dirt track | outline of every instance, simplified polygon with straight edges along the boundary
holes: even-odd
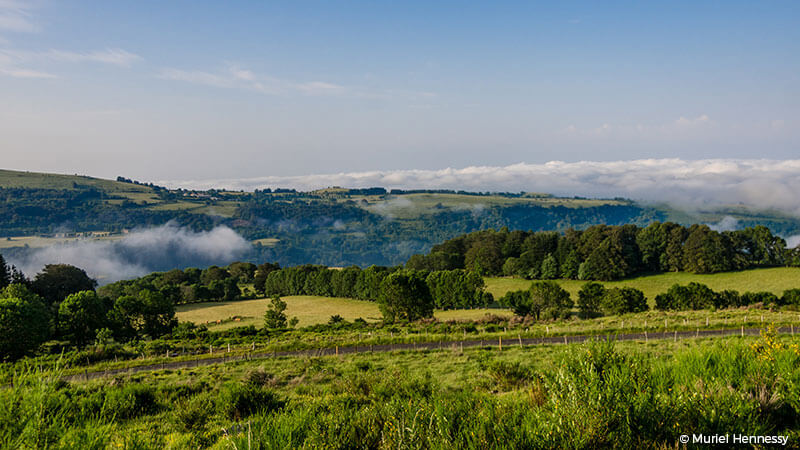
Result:
[[[272,358],[286,356],[304,356],[313,357],[341,355],[359,353],[422,350],[455,349],[482,347],[494,348],[551,344],[581,343],[591,339],[610,339],[622,341],[644,341],[652,339],[660,340],[726,336],[759,335],[760,328],[742,329],[707,330],[617,334],[609,335],[585,335],[565,336],[501,340],[472,340],[402,344],[390,344],[326,348],[308,350],[273,352],[256,352],[243,355],[227,356],[178,361],[91,372],[63,377],[67,381],[80,381],[116,375],[168,369],[182,369],[224,363]],[[788,329],[778,328],[779,333],[789,333]]]

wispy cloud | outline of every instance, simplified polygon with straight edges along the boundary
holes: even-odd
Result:
[[[0,75],[3,75],[15,78],[36,79],[48,79],[57,78],[56,75],[50,73],[34,70],[21,68],[7,67],[5,68],[0,65]]]
[[[30,1],[8,0],[0,0],[0,31],[20,33],[26,33],[36,32],[41,29],[35,22],[31,13],[35,5]]]
[[[602,162],[584,161],[571,163],[556,161],[540,164],[521,163],[507,166],[475,166],[458,169],[377,171],[281,177],[275,176],[257,178],[190,181],[161,181],[157,183],[175,187],[243,189],[247,190],[280,187],[290,187],[307,190],[332,186],[361,187],[380,186],[390,188],[463,189],[477,191],[536,191],[571,196],[624,197],[650,202],[665,202],[685,208],[701,208],[727,206],[743,206],[758,209],[773,209],[800,216],[800,160],[750,160],[728,159],[689,160],[675,159],[641,159],[643,160]]]
[[[111,65],[121,67],[129,67],[134,63],[142,59],[140,56],[122,49],[109,49],[86,52],[75,52],[51,49],[47,51],[26,51],[11,49],[0,49],[0,74],[12,77],[21,78],[43,79],[48,78],[57,78],[57,76],[49,71],[33,67],[44,65],[49,67],[54,63],[94,63]]]
[[[601,138],[642,137],[672,137],[689,136],[707,129],[717,124],[706,114],[702,114],[694,117],[686,117],[682,116],[672,121],[658,124],[624,124],[604,123],[598,126],[582,128],[571,124],[562,130],[561,135],[596,139]]]
[[[171,68],[163,69],[158,78],[174,81],[180,81],[219,88],[239,89],[250,90],[266,94],[279,95],[294,93],[299,93],[307,95],[336,95],[348,92],[348,88],[333,83],[321,81],[299,82],[294,82],[264,75],[260,75],[237,66],[230,66],[225,69],[214,72],[175,69]]]
[[[287,80],[253,72],[235,65],[231,65],[217,71],[184,70],[173,68],[165,68],[157,76],[163,80],[178,81],[218,88],[247,90],[269,95],[335,96],[378,99],[384,99],[400,97],[408,99],[416,98],[429,100],[437,95],[430,92],[420,92],[374,89],[351,86],[321,80],[301,81]]]
[[[40,57],[56,61],[68,62],[73,63],[90,62],[107,64],[124,67],[128,67],[143,58],[138,55],[122,49],[107,49],[103,50],[83,53],[55,50],[51,50],[47,52],[40,54]]]

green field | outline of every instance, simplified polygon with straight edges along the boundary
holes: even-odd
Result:
[[[382,319],[377,303],[352,299],[309,296],[287,296],[282,298],[287,304],[286,316],[298,318],[300,327],[318,324],[327,323],[331,316],[338,315],[349,321],[361,318],[373,323]],[[176,311],[179,320],[208,325],[212,330],[222,330],[240,326],[253,325],[260,328],[263,324],[263,318],[269,303],[269,299],[258,299],[229,302],[191,304],[177,306]],[[463,310],[435,311],[435,318],[442,320],[473,320],[482,318],[489,314],[511,317],[510,311],[505,309],[474,309]]]
[[[44,173],[4,170],[0,168],[0,187],[10,188],[14,187],[19,188],[51,189],[68,190],[75,189],[76,185],[81,186],[91,186],[109,193],[129,193],[152,194],[153,189],[148,186],[138,185],[79,175],[50,174]]]
[[[287,303],[286,315],[290,318],[297,317],[299,321],[298,326],[305,326],[328,322],[330,317],[337,314],[349,321],[360,318],[370,321],[376,321],[382,318],[376,303],[343,298],[332,298],[309,296],[289,296],[281,298]],[[187,321],[199,324],[207,324],[217,330],[239,326],[254,325],[260,328],[263,324],[263,318],[269,304],[269,299],[258,299],[231,302],[211,303],[203,303],[188,305],[181,305],[176,308],[177,316],[180,321]],[[240,321],[230,320],[239,317]]]
[[[540,194],[523,197],[507,197],[498,195],[482,196],[458,194],[434,193],[417,193],[409,194],[393,195],[386,198],[377,196],[353,197],[356,202],[363,198],[367,203],[364,208],[375,214],[402,219],[414,219],[423,214],[429,214],[443,209],[458,210],[476,210],[497,206],[511,206],[520,204],[544,206],[563,206],[573,208],[591,207],[605,205],[617,205],[626,203],[619,200],[563,198]]]
[[[30,236],[17,236],[4,238],[0,238],[0,249],[20,247],[38,248],[67,243],[89,240],[114,240],[121,239],[125,236],[121,234],[92,234],[92,235],[80,237],[52,237]]]
[[[655,295],[665,292],[674,284],[686,285],[690,282],[696,282],[705,284],[715,291],[730,289],[742,292],[768,291],[780,296],[785,289],[800,288],[800,268],[780,267],[702,275],[683,272],[674,272],[638,277],[624,280],[601,283],[607,287],[631,287],[642,290],[653,307]],[[516,278],[486,278],[486,288],[497,300],[509,291],[527,289],[533,281]],[[570,292],[573,300],[577,300],[577,293],[587,281],[571,280],[556,280],[563,288]]]

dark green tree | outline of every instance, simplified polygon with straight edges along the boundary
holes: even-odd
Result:
[[[265,322],[265,327],[268,329],[283,329],[287,327],[287,317],[285,313],[287,306],[286,302],[276,295],[271,300],[264,317]]]
[[[177,325],[174,304],[158,292],[145,289],[133,295],[125,295],[117,299],[110,314],[116,324],[118,336],[124,339],[139,338],[147,336],[154,338],[167,334]]]
[[[11,283],[11,271],[1,253],[0,256],[0,289],[4,288]]]
[[[628,313],[642,312],[648,309],[647,301],[642,291],[634,288],[626,287],[616,288],[607,289],[605,294],[602,299],[600,307],[603,313],[607,315],[616,315]]]
[[[502,254],[500,250],[494,242],[488,241],[478,241],[469,249],[465,255],[465,268],[470,271],[475,272],[481,275],[496,275],[501,273],[503,263]]]
[[[558,263],[556,259],[552,254],[548,254],[542,262],[540,273],[540,277],[543,279],[553,279],[558,278],[559,274],[559,270]]]
[[[516,316],[525,316],[530,315],[531,311],[530,298],[530,290],[520,290],[516,291],[508,291],[499,301],[501,305],[511,308]]]
[[[577,304],[581,317],[588,318],[597,317],[601,315],[601,303],[606,293],[606,289],[601,283],[591,282],[583,285],[578,293],[578,299]]]
[[[107,326],[107,304],[93,291],[82,291],[68,296],[59,304],[57,318],[57,329],[61,337],[68,340],[75,345],[82,346],[92,342],[96,336],[98,330]]]
[[[398,271],[389,275],[382,281],[380,286],[379,305],[384,318],[387,322],[402,321],[412,321],[433,316],[434,302],[424,277],[424,273],[416,271]]]
[[[226,267],[231,276],[235,278],[240,282],[244,283],[248,283],[252,282],[257,269],[257,267],[255,264],[248,262],[235,262]]]
[[[93,291],[97,285],[96,281],[88,276],[84,270],[68,264],[50,264],[45,266],[41,272],[37,274],[32,283],[32,290],[44,299],[49,304],[57,304],[71,294],[89,290]]]
[[[40,297],[29,290],[24,285],[12,284],[0,290],[0,360],[13,360],[24,356],[37,348],[49,338],[51,330],[49,311]]]
[[[265,292],[265,283],[268,276],[271,272],[281,269],[277,263],[263,263],[258,266],[255,273],[253,277],[254,289],[260,294],[270,294],[267,292]]]
[[[555,319],[567,316],[573,303],[568,292],[555,282],[551,281],[538,281],[533,282],[529,290],[530,294],[530,313],[536,320],[545,319]]]
[[[721,234],[712,230],[706,225],[692,225],[689,230],[683,249],[683,270],[694,273],[712,273],[730,270],[733,257],[730,246]]]

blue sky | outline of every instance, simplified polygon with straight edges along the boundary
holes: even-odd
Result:
[[[432,169],[588,160],[747,158],[791,159],[800,154],[800,5],[796,2],[378,2],[108,1],[0,0],[0,167],[107,176],[123,175],[145,180],[239,178],[404,169]]]

